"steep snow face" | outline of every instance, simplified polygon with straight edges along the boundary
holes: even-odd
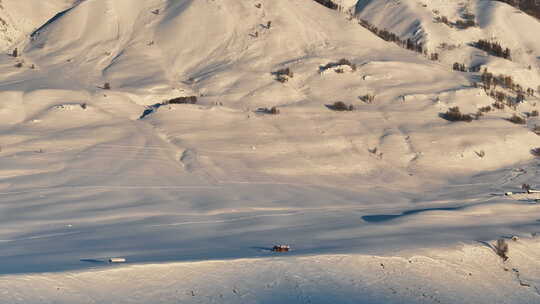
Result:
[[[4,51],[13,46],[22,39],[28,38],[26,36],[61,10],[65,9],[75,2],[75,0],[62,0],[40,1],[1,0],[0,3],[0,51]]]

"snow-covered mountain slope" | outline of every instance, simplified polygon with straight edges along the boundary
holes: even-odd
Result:
[[[482,66],[497,74],[513,75],[521,84],[537,89],[540,80],[540,48],[537,37],[530,34],[540,31],[540,22],[532,16],[527,15],[505,3],[487,0],[447,1],[443,0],[424,1],[410,0],[397,1],[391,0],[364,0],[358,2],[353,8],[358,18],[366,20],[382,29],[386,29],[405,39],[409,38],[424,44],[429,51],[439,53],[441,61],[450,64],[456,62],[463,63],[469,66]],[[492,56],[470,45],[481,38],[496,41],[512,50],[512,61]],[[467,16],[471,16],[477,25],[463,29],[454,24],[458,21],[465,21]],[[441,22],[441,18],[446,18],[448,22]]]
[[[16,47],[17,43],[22,39],[26,39],[28,35],[60,11],[68,8],[74,4],[75,0],[58,0],[36,1],[2,0],[0,3],[0,51],[6,51],[11,47]]]
[[[273,82],[269,74],[272,69],[289,61],[313,60],[325,55],[334,57],[344,55],[324,49],[347,37],[351,37],[343,51],[367,44],[373,49],[383,48],[384,44],[362,28],[339,19],[319,4],[308,2],[278,2],[256,8],[256,1],[231,2],[223,1],[177,1],[173,2],[153,1],[100,1],[85,1],[57,20],[40,29],[24,52],[40,66],[63,63],[68,60],[80,71],[86,72],[76,80],[93,85],[109,80],[118,89],[138,89],[147,94],[156,90],[169,92],[173,89],[189,90],[194,87],[222,94],[226,90],[233,91],[236,83],[252,85],[246,89],[255,94],[259,87],[266,87]],[[272,22],[271,29],[265,28],[268,21]],[[313,18],[313,11],[323,19]],[[339,37],[332,36],[339,32]]]
[[[538,160],[530,151],[540,146],[540,137],[532,132],[539,119],[531,114],[538,109],[538,97],[529,96],[514,108],[495,109],[470,122],[449,122],[440,116],[455,105],[464,113],[473,114],[494,102],[481,87],[470,85],[479,81],[480,74],[451,71],[452,51],[442,52],[439,62],[380,39],[348,15],[307,0],[86,0],[41,25],[31,38],[19,41],[20,57],[0,56],[0,223],[0,274],[83,269],[97,265],[90,262],[118,255],[136,263],[235,258],[270,258],[268,247],[280,242],[293,246],[292,255],[351,254],[378,254],[491,240],[514,235],[529,237],[538,230],[538,193],[503,196],[505,191],[518,191],[524,182],[538,188]],[[343,3],[374,23],[395,21],[386,26],[405,38],[416,30],[409,27],[432,7],[413,6],[412,2],[350,1]],[[512,74],[518,82],[533,87],[537,82],[537,66],[527,69],[540,45],[523,34],[515,39],[516,61],[480,55],[490,69]],[[470,1],[470,8],[492,7],[476,14],[481,26],[468,29],[462,44],[483,36],[491,25],[498,30],[503,18],[514,18],[533,28],[539,22],[526,15],[515,15],[503,4]],[[427,29],[419,38],[436,45],[457,30],[441,27],[425,17],[420,23]],[[197,104],[166,104],[169,98],[197,96]],[[354,106],[354,111],[334,111],[329,106],[338,100]],[[513,115],[530,116],[524,124],[513,124],[507,120]],[[286,67],[292,72],[281,82],[275,72]],[[450,1],[446,14],[459,10],[459,1]],[[256,109],[278,107],[279,116]],[[463,45],[458,54],[481,52]]]

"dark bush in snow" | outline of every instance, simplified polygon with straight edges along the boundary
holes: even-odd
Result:
[[[485,106],[480,108],[479,107],[479,112],[486,113],[491,111],[492,110],[491,106]]]
[[[357,67],[356,64],[351,63],[348,59],[343,58],[336,62],[331,62],[323,66],[321,66],[319,67],[319,71],[322,72],[329,69],[336,67],[345,65],[350,67],[352,71],[356,71]]]
[[[507,255],[509,250],[508,245],[504,239],[498,239],[494,247],[496,254],[499,256],[505,261],[509,258],[508,257]]]
[[[260,108],[255,111],[259,113],[275,115],[280,114],[280,110],[277,107],[273,106],[275,107],[267,108]]]
[[[523,118],[515,114],[512,117],[507,119],[509,121],[516,124],[525,124],[526,122],[527,121]]]
[[[375,95],[367,94],[366,95],[360,96],[359,99],[367,103],[373,103],[374,99],[375,99]]]
[[[352,105],[348,105],[341,101],[338,101],[331,105],[327,105],[328,108],[335,111],[352,111],[354,110],[354,106]]]
[[[289,67],[281,69],[271,73],[276,76],[276,80],[283,83],[288,81],[289,79],[294,77],[294,75],[290,68]]]
[[[449,121],[455,122],[457,121],[461,121],[470,122],[474,119],[471,115],[467,114],[462,114],[460,111],[459,107],[452,107],[445,113],[440,114],[441,117]]]
[[[165,103],[172,104],[196,104],[197,102],[198,101],[196,96],[189,96],[185,97],[179,97],[171,99]]]
[[[492,104],[493,107],[497,109],[501,110],[505,108],[505,104],[501,102],[496,102]]]

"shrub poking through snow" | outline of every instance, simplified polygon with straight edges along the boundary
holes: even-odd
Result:
[[[504,239],[498,239],[494,247],[494,249],[497,255],[500,256],[505,262],[508,258],[508,256],[507,256],[509,249],[508,245]]]
[[[108,82],[104,83],[103,88],[103,89],[108,90],[112,89],[111,88],[110,84],[111,83]]]
[[[348,105],[341,101],[338,101],[331,105],[327,105],[328,108],[335,111],[352,111],[354,110],[354,106],[352,105]]]
[[[539,148],[535,148],[531,150],[531,154],[536,157],[540,157],[540,146]]]
[[[490,112],[492,110],[491,106],[485,106],[480,108],[479,107],[479,112],[486,113]]]
[[[464,65],[466,64],[461,64],[457,62],[455,62],[452,67],[453,70],[455,71],[466,72],[467,70],[466,66]]]
[[[343,66],[349,66],[352,71],[356,71],[358,69],[357,68],[356,64],[351,63],[348,59],[343,58],[335,62],[331,62],[323,66],[319,66],[319,71],[322,72],[326,71],[326,70],[338,67],[338,69],[334,70],[338,73],[343,73],[344,71],[342,67]],[[341,72],[337,71],[341,69]]]
[[[351,63],[350,61],[344,58],[343,58],[338,61],[339,66],[340,65],[346,65],[350,67],[353,71],[356,71],[357,67],[356,68],[356,64]]]
[[[475,120],[479,120],[484,114],[481,112],[479,111],[473,115],[474,119]]]
[[[267,108],[258,108],[256,111],[256,112],[266,114],[276,115],[280,114],[280,110],[277,107],[273,106],[275,107]]]
[[[467,114],[462,114],[460,111],[459,107],[456,106],[451,108],[445,113],[440,114],[441,117],[449,121],[455,122],[458,121],[470,122],[474,119],[471,115]]]
[[[189,96],[185,97],[179,97],[171,99],[165,103],[172,104],[196,104],[197,102],[198,101],[196,96]]]
[[[515,114],[513,116],[507,119],[509,121],[515,124],[525,124],[526,122],[527,121],[523,118]]]
[[[276,80],[282,83],[284,83],[288,81],[289,79],[294,77],[294,75],[292,71],[291,71],[289,67],[285,67],[287,68],[280,69],[272,73],[272,74],[276,76]]]
[[[370,104],[374,102],[375,96],[376,95],[367,94],[362,96],[361,96],[358,98],[366,103],[369,103]]]
[[[492,106],[497,109],[502,110],[505,108],[505,104],[501,102],[498,102],[498,101],[494,103],[493,102]]]
[[[373,147],[375,148],[368,148],[368,152],[373,155],[380,159],[382,159],[383,155],[383,153],[379,151],[377,147]]]

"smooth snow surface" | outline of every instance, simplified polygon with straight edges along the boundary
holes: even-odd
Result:
[[[82,272],[51,273],[0,277],[0,292],[4,302],[17,304],[54,303],[258,303],[353,303],[358,304],[389,303],[537,303],[540,296],[539,284],[540,260],[538,241],[519,240],[510,244],[512,258],[503,264],[501,259],[487,246],[464,246],[459,249],[442,249],[426,251],[419,254],[405,254],[399,257],[388,257],[357,255],[322,255],[302,257],[281,257],[184,263],[139,265],[126,267],[113,267],[94,269]],[[32,281],[31,292],[27,289]]]
[[[457,105],[463,113],[472,113],[494,102],[482,89],[471,85],[480,74],[451,71],[453,61],[484,65],[496,73],[511,74],[519,83],[535,89],[539,83],[540,41],[522,31],[539,31],[540,22],[506,5],[489,1],[428,1],[426,8],[415,1],[345,1],[345,12],[332,11],[311,0],[126,0],[44,1],[34,7],[27,1],[4,1],[0,14],[18,14],[30,21],[24,26],[7,22],[14,34],[3,40],[5,50],[20,49],[21,57],[0,56],[0,100],[0,303],[234,303],[471,303],[510,303],[540,303],[538,240],[533,235],[540,232],[539,194],[504,195],[505,191],[519,192],[523,183],[539,189],[539,161],[530,151],[540,146],[540,137],[531,131],[540,119],[531,116],[525,125],[511,124],[506,118],[539,109],[537,97],[529,97],[515,109],[495,110],[472,122],[448,122],[438,115]],[[358,24],[357,16],[406,38],[413,37],[433,48],[445,41],[462,47],[441,52],[441,61],[434,62],[382,40]],[[431,12],[436,9],[454,19],[465,5],[475,13],[480,26],[462,31],[433,23]],[[516,54],[513,61],[492,57],[467,44],[494,34]],[[525,240],[511,243],[510,260],[504,263],[488,248],[478,244],[516,235]],[[198,103],[161,105],[162,101],[181,96],[198,96]],[[355,112],[335,112],[326,107],[339,100],[355,106]],[[294,74],[286,83],[277,82],[272,72],[288,66]],[[292,252],[278,258],[269,250],[275,244],[291,244]],[[357,69],[342,66],[322,71],[321,67],[342,58],[352,61]],[[126,258],[129,265],[118,269],[101,262],[113,257]],[[256,112],[257,108],[278,106],[279,116]],[[529,286],[520,286],[513,267],[519,269]],[[365,103],[360,96],[375,94],[374,103]],[[418,269],[408,264],[418,256]],[[111,90],[101,89],[108,82]]]

